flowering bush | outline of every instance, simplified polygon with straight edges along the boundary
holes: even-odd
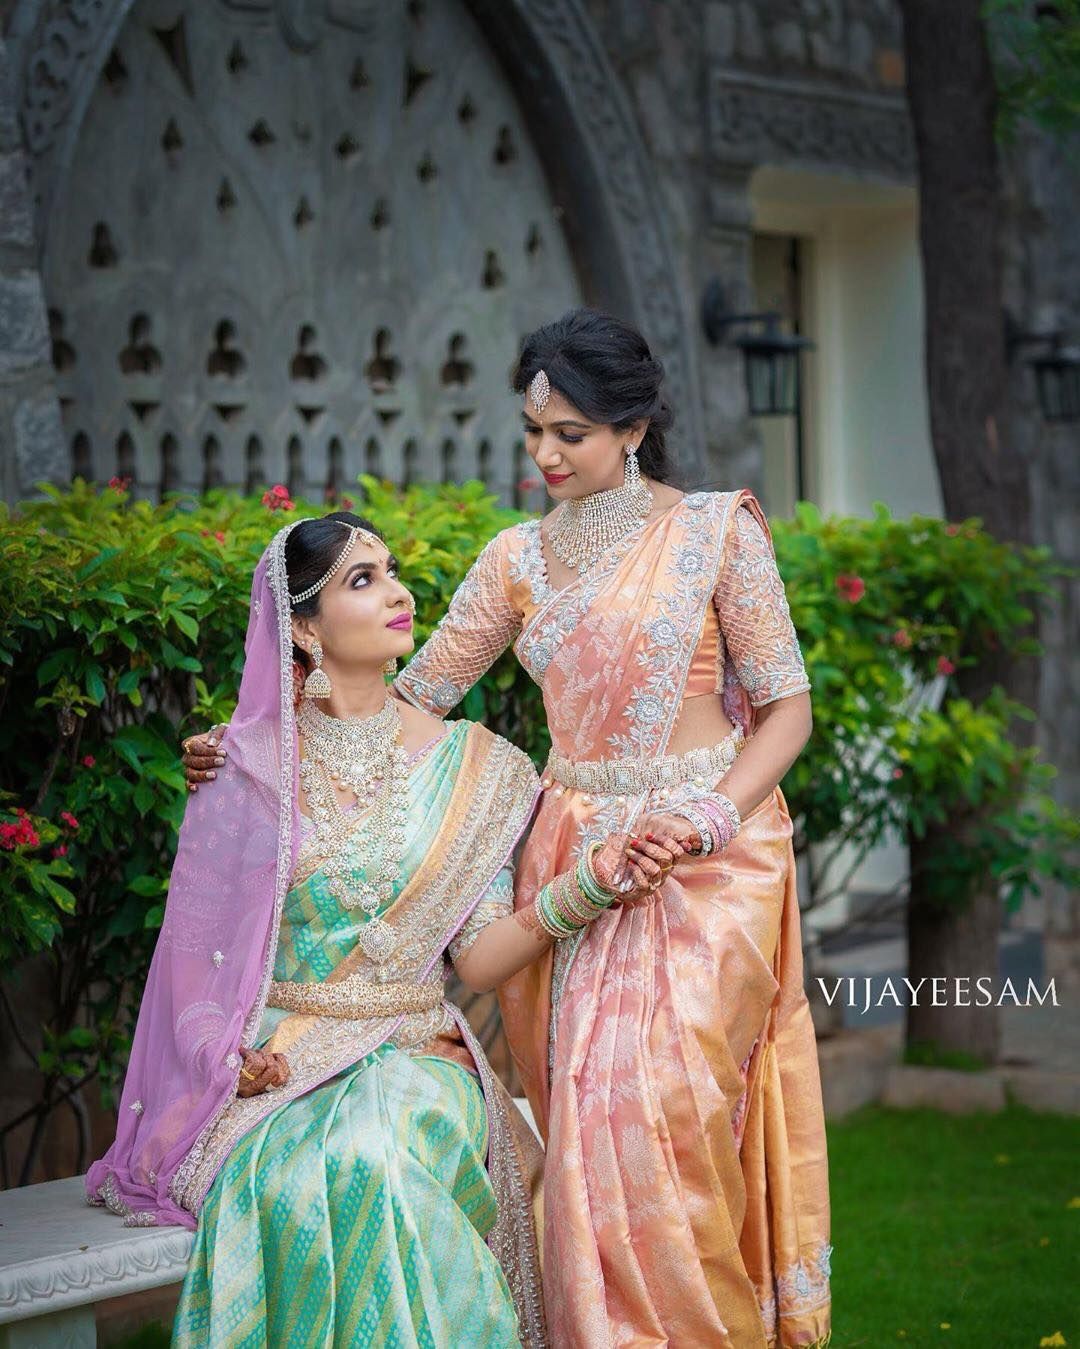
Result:
[[[3,516],[0,555],[0,955],[9,973],[20,957],[40,952],[55,966],[56,1003],[36,1051],[45,1113],[95,1077],[108,1097],[115,1087],[157,929],[186,796],[178,760],[180,736],[230,718],[240,674],[252,569],[283,516],[323,513],[278,487],[248,500],[218,491],[157,506],[131,500],[119,478],[101,493],[80,483]],[[784,782],[803,848],[809,842],[856,843],[858,851],[947,815],[959,801],[1001,803],[982,837],[957,851],[947,883],[956,894],[988,865],[1006,884],[1013,903],[1045,873],[1061,871],[1059,843],[1071,826],[1032,792],[1048,771],[1007,738],[1012,707],[997,699],[976,708],[953,696],[936,706],[960,671],[998,644],[1019,653],[1029,649],[1030,606],[1053,576],[1045,555],[997,545],[972,523],[952,527],[935,520],[824,520],[804,505],[793,522],[774,522],[777,549],[814,689],[815,728],[811,742]],[[399,490],[365,477],[356,504],[390,539],[417,603],[417,641],[426,637],[485,540],[521,516],[497,506],[481,484]],[[462,714],[483,721],[542,759],[549,745],[538,690],[507,652],[467,696]],[[815,879],[821,896],[842,883],[824,866]],[[17,972],[0,987],[7,1006]]]

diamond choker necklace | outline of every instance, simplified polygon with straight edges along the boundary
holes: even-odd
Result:
[[[624,486],[565,501],[548,536],[554,554],[560,561],[583,576],[604,553],[642,523],[651,510],[655,498],[637,471],[636,456],[631,453],[628,457]]]

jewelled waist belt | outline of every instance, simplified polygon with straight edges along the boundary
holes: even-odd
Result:
[[[369,1017],[388,1017],[431,1010],[442,1002],[445,992],[440,984],[389,983],[373,985],[353,975],[335,983],[272,982],[267,999],[267,1007],[312,1015],[354,1019]]]
[[[633,795],[641,792],[675,787],[692,782],[702,787],[710,786],[731,767],[746,742],[741,727],[716,745],[694,749],[679,755],[669,755],[649,760],[619,759],[587,761],[573,761],[552,750],[549,756],[542,786],[546,788],[554,781],[564,786],[599,795]]]

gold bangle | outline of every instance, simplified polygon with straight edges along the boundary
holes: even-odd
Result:
[[[251,1073],[246,1067],[242,1067],[239,1074],[251,1081],[257,1081],[257,1075]]]

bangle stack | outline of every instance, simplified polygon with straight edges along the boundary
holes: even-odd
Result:
[[[616,901],[617,893],[601,885],[593,870],[593,859],[602,845],[594,841],[572,870],[561,874],[542,888],[535,901],[537,919],[542,929],[557,941],[572,936],[593,921]]]
[[[740,831],[741,818],[737,808],[728,796],[718,793],[708,793],[678,807],[677,812],[691,824],[701,837],[703,846],[700,856],[706,856],[725,849]]]

